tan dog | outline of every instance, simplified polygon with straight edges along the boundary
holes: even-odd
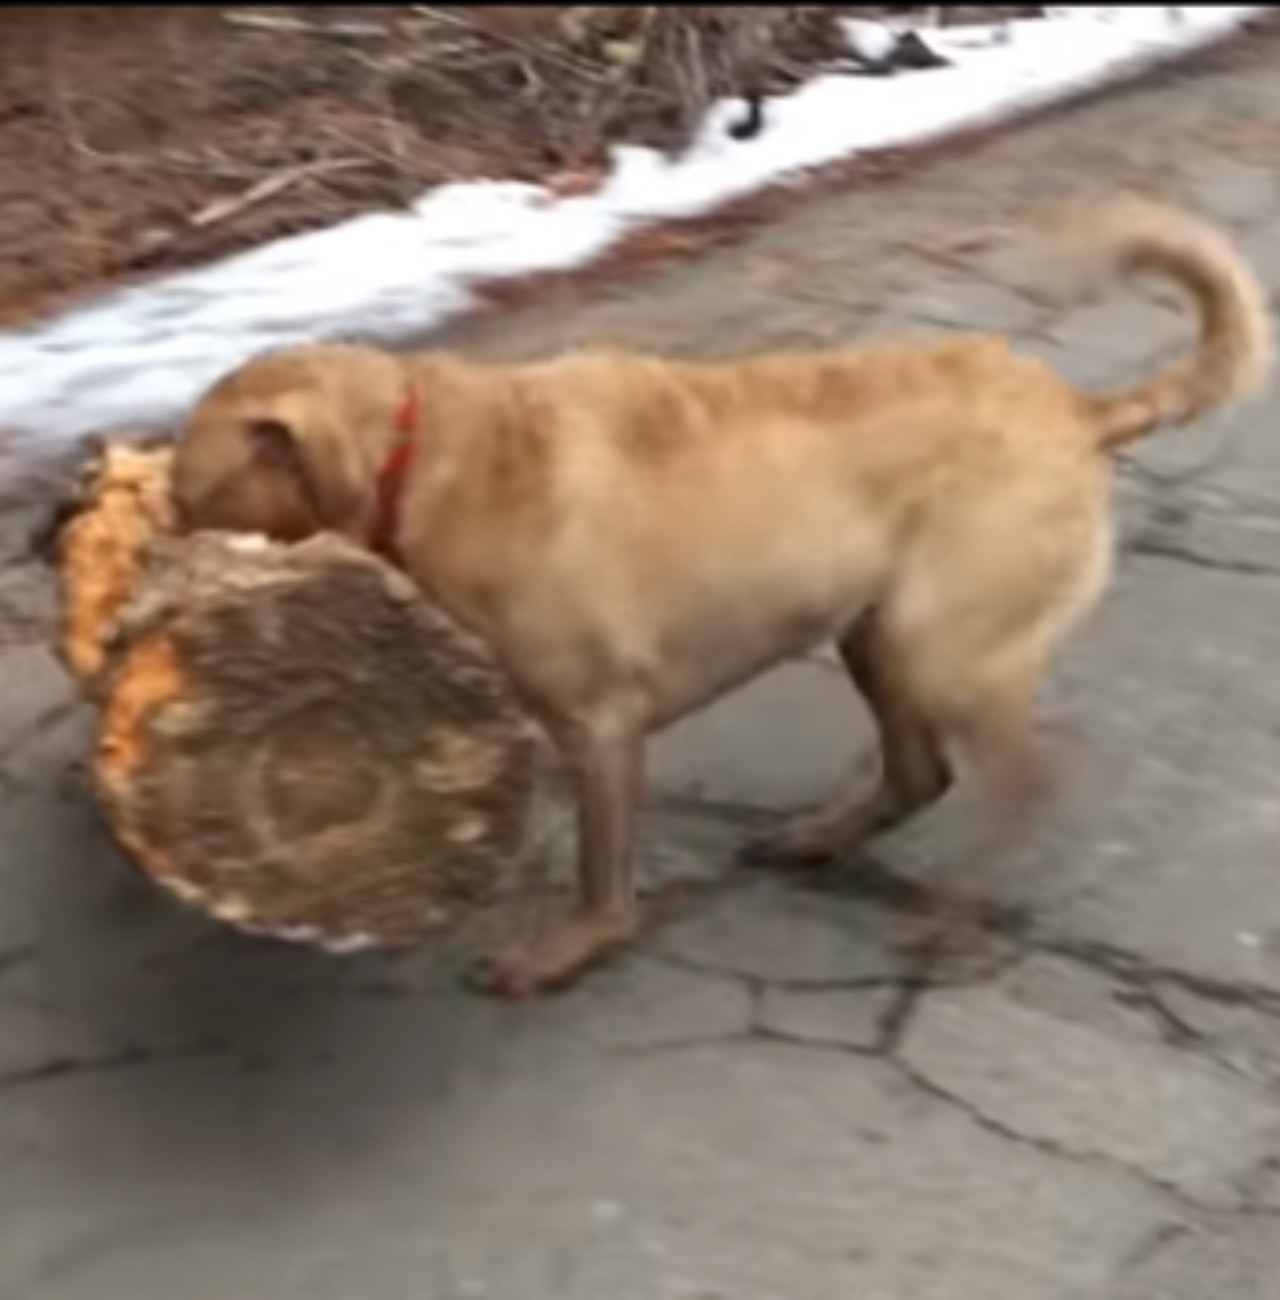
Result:
[[[487,641],[569,762],[580,801],[580,908],[552,932],[497,964],[495,984],[512,992],[560,983],[635,933],[639,921],[629,865],[646,736],[786,659],[832,638],[882,732],[883,770],[878,788],[783,828],[769,845],[779,855],[834,855],[933,802],[962,771],[999,799],[1023,785],[1033,757],[1028,712],[1051,653],[1104,589],[1110,570],[1109,452],[1158,428],[1259,393],[1271,367],[1271,332],[1261,292],[1224,239],[1192,219],[1129,199],[1097,211],[1075,229],[1114,272],[1157,271],[1190,291],[1203,319],[1199,348],[1146,382],[1112,395],[1086,395],[994,337],[696,364],[600,349],[524,366],[490,366],[432,353],[401,357],[363,346],[313,345],[255,359],[217,383],[196,406],[175,458],[175,495],[188,526],[257,530],[292,539],[328,528],[396,555],[424,591]]]

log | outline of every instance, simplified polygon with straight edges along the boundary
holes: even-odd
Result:
[[[62,578],[63,629],[60,648],[65,662],[84,687],[96,693],[106,677],[116,623],[139,583],[148,548],[154,539],[173,534],[175,523],[167,485],[169,453],[166,449],[140,449],[106,443],[84,470],[65,504],[58,537],[57,556]]]
[[[168,452],[108,445],[86,477],[77,509],[60,529],[57,550],[63,598],[62,656],[100,711],[91,772],[96,793],[117,841],[146,874],[175,896],[236,928],[340,951],[410,944],[461,919],[500,894],[521,856],[533,800],[536,739],[483,647],[426,602],[401,572],[338,538],[323,536],[292,546],[223,534],[176,535],[167,492]]]

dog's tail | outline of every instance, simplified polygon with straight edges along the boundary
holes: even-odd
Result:
[[[1110,451],[1167,425],[1183,424],[1212,409],[1229,406],[1261,395],[1273,363],[1273,330],[1264,294],[1255,277],[1225,237],[1197,219],[1136,198],[1123,198],[1089,214],[1070,232],[1073,244],[1082,237],[1090,259],[1100,258],[1110,274],[1153,273],[1178,284],[1194,298],[1200,315],[1200,336],[1194,349],[1147,380],[1121,391],[1089,397],[1100,447]]]

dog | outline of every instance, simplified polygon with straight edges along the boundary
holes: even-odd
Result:
[[[520,995],[561,985],[636,936],[642,920],[630,866],[647,737],[785,660],[832,641],[878,726],[882,772],[868,797],[850,789],[820,812],[784,824],[755,849],[782,861],[835,860],[937,801],[958,776],[974,782],[992,809],[1016,805],[1037,766],[1029,714],[1051,657],[1103,593],[1111,572],[1110,486],[1112,453],[1156,430],[1262,394],[1272,369],[1272,331],[1261,289],[1226,237],[1193,217],[1133,197],[1077,212],[1064,229],[1114,277],[1153,272],[1186,290],[1200,312],[1198,344],[1152,377],[1115,392],[1085,393],[996,335],[697,363],[603,347],[523,365],[480,364],[439,351],[400,355],[361,345],[309,344],[254,358],[214,384],[195,405],[175,448],[172,483],[177,512],[186,528],[249,530],[289,541],[330,529],[399,563],[425,594],[485,641],[564,759],[578,798],[579,899],[575,909],[539,937],[488,963],[490,989]]]

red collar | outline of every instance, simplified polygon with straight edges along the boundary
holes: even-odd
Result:
[[[372,550],[398,564],[398,548],[396,544],[399,531],[402,490],[413,459],[414,449],[413,435],[417,426],[419,405],[416,391],[410,386],[405,392],[395,418],[395,438],[376,478],[375,511],[369,541]]]

